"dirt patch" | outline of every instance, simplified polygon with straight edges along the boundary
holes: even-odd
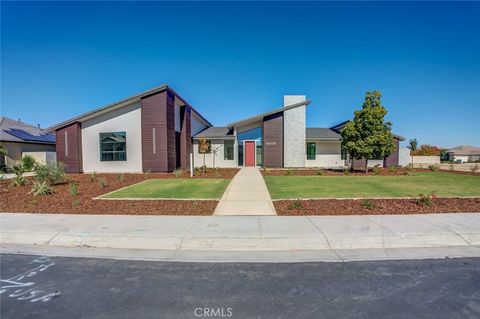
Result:
[[[407,175],[414,172],[432,172],[432,170],[419,168],[410,169],[406,168],[393,168],[395,169],[386,168],[370,169],[368,173],[363,171],[356,170],[353,172],[340,170],[326,169],[305,169],[301,168],[297,169],[294,168],[290,169],[261,169],[262,176],[342,176],[346,175],[355,176],[398,176]],[[480,173],[467,172],[463,171],[440,170],[440,172],[445,173],[480,176]]]
[[[332,199],[318,200],[287,200],[273,201],[278,215],[288,216],[305,215],[362,215],[385,214],[396,214],[400,215],[405,214],[442,213],[453,213],[480,212],[480,198],[434,198],[432,202],[431,206],[417,203],[415,199],[372,199],[368,201],[373,205],[368,205],[361,199],[355,200],[351,199],[339,200]],[[370,210],[364,206],[371,206]]]
[[[34,197],[30,192],[34,178],[28,177],[28,186],[11,187],[11,181],[5,180],[0,182],[0,212],[47,213],[84,214],[121,214],[144,215],[211,215],[219,201],[213,200],[166,200],[162,201],[142,200],[131,201],[125,200],[106,201],[102,200],[93,200],[93,198],[118,189],[149,179],[177,178],[173,173],[153,173],[149,174],[98,174],[94,176],[90,174],[67,174],[67,182],[60,185],[52,186],[55,194]],[[204,174],[193,178],[232,178],[239,169],[217,169],[216,171],[209,170]],[[77,184],[77,195],[71,195],[71,183]],[[189,178],[186,173],[181,178]]]

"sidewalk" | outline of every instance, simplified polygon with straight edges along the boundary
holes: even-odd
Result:
[[[277,215],[268,190],[262,175],[256,167],[243,167],[234,177],[223,195],[214,212],[214,215],[241,215],[245,216],[250,215]]]
[[[236,260],[247,253],[256,260],[269,259],[279,260],[288,255],[288,260],[301,256],[300,260],[341,260],[344,253],[354,254],[361,259],[373,254],[378,258],[388,259],[388,250],[431,248],[427,255],[433,250],[447,247],[454,256],[459,248],[466,249],[470,255],[480,256],[480,214],[391,215],[286,217],[270,216],[137,216],[80,215],[17,214],[1,213],[0,217],[1,245],[3,251],[29,252],[32,247],[41,251],[49,248],[69,254],[76,249],[100,251],[109,256],[129,255],[141,259],[142,255],[170,258],[189,254],[212,260],[227,256],[229,261]]]

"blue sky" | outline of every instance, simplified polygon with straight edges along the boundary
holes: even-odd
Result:
[[[332,3],[304,2],[191,3],[67,2],[1,2],[1,114],[45,127],[160,84],[167,83],[217,126],[280,106],[283,94],[305,94],[313,101],[308,110],[307,125],[313,127],[328,127],[352,117],[354,109],[361,107],[365,91],[377,89],[383,93],[383,101],[389,112],[388,117],[394,124],[394,132],[409,138],[416,137],[420,142],[449,147],[461,144],[480,145],[480,3],[441,3],[343,2]]]

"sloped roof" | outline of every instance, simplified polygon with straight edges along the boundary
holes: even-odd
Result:
[[[47,133],[47,131],[36,126],[31,125],[20,121],[4,117],[0,117],[0,141],[13,142],[26,142],[30,143],[51,144],[55,144],[55,135]]]
[[[448,149],[448,152],[450,152],[456,155],[480,155],[480,147],[476,147],[468,145],[462,145],[458,146]]]
[[[335,131],[339,133],[340,133],[348,122],[350,122],[350,120],[349,120],[342,122],[330,128],[330,129]],[[405,141],[405,137],[395,134],[393,134],[393,137],[398,140],[401,141]]]
[[[259,114],[242,120],[231,123],[227,125],[230,128],[237,126],[244,125],[258,121],[263,120],[264,117],[277,113],[285,111],[301,106],[310,104],[311,100],[307,99],[309,100],[301,101],[301,102],[285,106],[284,106],[274,109],[271,111]]]
[[[306,128],[306,138],[309,139],[324,139],[337,140],[341,140],[341,135],[337,132],[329,128]]]
[[[192,137],[196,139],[200,138],[221,139],[227,139],[234,138],[234,136],[232,130],[227,127],[209,127]]]
[[[182,98],[172,89],[166,84],[161,85],[126,98],[107,105],[93,110],[59,123],[52,126],[47,129],[48,131],[52,131],[63,127],[71,124],[77,122],[92,118],[97,116],[114,110],[130,104],[141,100],[141,98],[163,91],[167,89],[174,93],[179,99],[186,104],[189,104]],[[190,106],[192,110],[196,114],[209,125],[213,125],[192,107]]]

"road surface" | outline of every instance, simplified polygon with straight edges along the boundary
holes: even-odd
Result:
[[[341,263],[184,263],[52,257],[2,254],[1,259],[1,318],[242,318],[475,318],[480,318],[480,258],[357,262]]]

